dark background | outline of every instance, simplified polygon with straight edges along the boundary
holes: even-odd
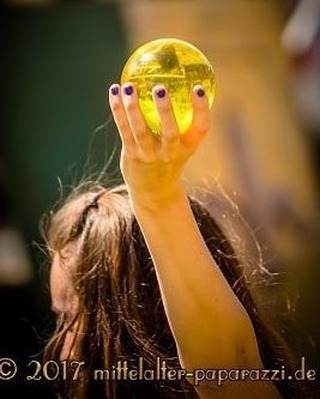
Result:
[[[41,358],[41,351],[53,325],[46,280],[47,268],[46,259],[37,244],[43,244],[39,229],[39,223],[42,215],[47,214],[60,195],[58,177],[62,182],[66,194],[70,185],[76,184],[85,172],[84,164],[92,158],[91,171],[98,171],[115,149],[115,155],[107,171],[113,175],[117,173],[117,151],[114,126],[110,123],[109,110],[105,102],[107,85],[119,79],[119,71],[125,59],[126,44],[117,6],[113,4],[105,5],[62,4],[49,7],[1,7],[0,28],[0,107],[1,145],[0,149],[1,203],[1,226],[10,226],[22,234],[32,269],[32,279],[23,285],[2,286],[0,290],[0,357],[10,357],[18,362],[20,379],[15,377],[11,383],[0,381],[0,397],[4,399],[26,397],[28,392],[33,397],[48,397],[47,386],[40,382],[24,382],[24,375],[28,370],[27,365],[30,360]]]

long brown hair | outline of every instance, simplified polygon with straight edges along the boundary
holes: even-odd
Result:
[[[58,211],[52,215],[47,232],[47,241],[49,249],[53,251],[60,251],[70,242],[78,240],[79,244],[72,284],[79,301],[77,314],[72,321],[65,322],[62,315],[58,321],[56,331],[46,348],[46,358],[58,360],[67,332],[76,329],[74,342],[78,359],[85,360],[85,368],[76,382],[66,378],[59,382],[58,387],[61,397],[66,399],[97,398],[117,399],[128,398],[194,398],[198,397],[193,387],[186,381],[95,381],[90,373],[95,369],[110,369],[119,361],[127,361],[129,369],[137,367],[138,359],[143,358],[145,368],[154,369],[157,357],[166,360],[167,367],[180,368],[174,339],[166,317],[152,260],[140,229],[131,209],[127,191],[124,185],[108,190],[101,187],[91,187],[83,192],[75,191]],[[264,325],[250,294],[244,273],[230,244],[215,221],[204,207],[194,199],[189,200],[200,231],[213,257],[233,290],[246,309],[252,321],[256,334],[264,367],[272,369],[284,361],[288,351],[284,342],[274,330]]]

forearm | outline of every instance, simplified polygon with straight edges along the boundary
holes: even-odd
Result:
[[[145,205],[135,199],[132,200],[134,211],[146,240],[153,259],[167,316],[183,362],[193,367],[234,366],[239,362],[237,350],[241,345],[241,340],[246,340],[251,333],[253,341],[255,341],[251,323],[245,311],[229,285],[209,252],[197,226],[191,210],[187,196],[183,188],[179,187],[171,199],[160,205],[154,204],[150,206]],[[253,343],[247,350],[248,356],[253,357],[248,352],[252,350]]]

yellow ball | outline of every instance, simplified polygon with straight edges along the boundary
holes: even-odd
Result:
[[[139,104],[147,124],[155,134],[161,134],[161,126],[157,111],[152,98],[152,88],[156,85],[161,84],[165,86],[168,92],[172,102],[175,116],[181,133],[185,132],[191,124],[192,120],[192,112],[191,95],[193,87],[198,84],[201,84],[205,90],[211,107],[214,100],[216,88],[216,81],[212,66],[204,54],[195,47],[189,43],[181,40],[169,38],[159,39],[147,43],[135,50],[124,66],[121,76],[121,84],[127,82],[131,82],[136,85],[138,90]]]

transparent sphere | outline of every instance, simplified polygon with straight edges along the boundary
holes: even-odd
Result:
[[[121,76],[121,84],[128,82],[134,83],[137,87],[140,107],[147,124],[155,134],[160,134],[161,130],[160,121],[152,97],[152,88],[156,85],[161,84],[165,86],[171,99],[176,119],[181,133],[185,132],[192,122],[192,112],[191,95],[193,87],[200,83],[204,88],[208,97],[210,108],[214,100],[216,88],[216,81],[212,66],[206,57],[195,47],[189,43],[181,40],[169,38],[164,39],[158,39],[147,43],[138,48],[130,57],[124,67]]]

